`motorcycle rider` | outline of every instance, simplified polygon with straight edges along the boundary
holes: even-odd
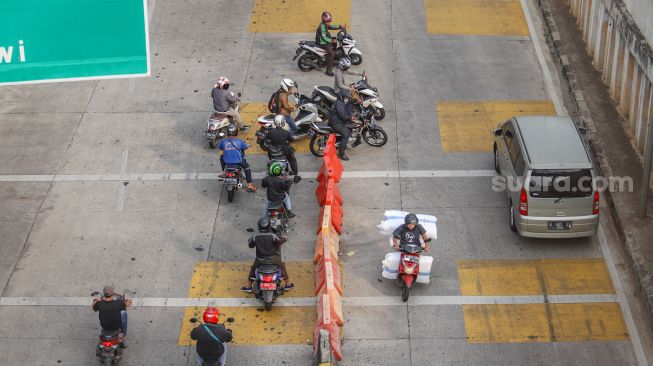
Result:
[[[256,248],[256,255],[255,260],[251,267],[248,277],[248,285],[241,287],[241,291],[250,293],[253,291],[252,287],[255,276],[255,271],[258,266],[264,264],[273,264],[280,267],[282,274],[282,278],[285,282],[284,290],[289,292],[295,285],[289,282],[288,274],[285,265],[281,259],[281,245],[287,241],[287,239],[270,232],[270,221],[266,218],[261,218],[258,222],[258,228],[259,234],[254,234],[249,238],[248,243],[249,248]]]
[[[99,313],[99,318],[102,329],[109,331],[121,330],[121,334],[120,336],[123,340],[122,346],[125,348],[124,338],[127,334],[128,319],[127,312],[127,308],[132,305],[132,300],[116,295],[115,292],[114,287],[110,285],[107,285],[103,287],[102,299],[94,299],[92,305],[92,310]]]
[[[219,318],[219,310],[214,307],[208,307],[203,314],[203,320],[204,324],[200,324],[193,329],[190,335],[192,340],[197,340],[196,348],[197,356],[197,362],[199,366],[224,366],[226,361],[227,351],[226,343],[231,342],[233,338],[231,330],[225,328],[224,324],[218,324]]]
[[[245,189],[249,192],[255,192],[256,188],[253,182],[250,168],[245,158],[245,150],[249,148],[249,145],[242,140],[235,137],[238,131],[232,126],[227,127],[227,137],[221,140],[218,146],[219,149],[223,152],[220,157],[220,162],[223,173],[219,176],[223,178],[226,176],[224,171],[227,164],[232,165],[239,166],[244,170],[247,183],[247,188]]]
[[[291,210],[291,202],[289,192],[292,182],[284,177],[280,176],[282,172],[283,168],[280,162],[274,160],[270,165],[268,171],[269,175],[262,180],[262,187],[267,189],[267,204],[263,211],[263,218],[269,219],[268,210],[272,202],[283,202],[285,206],[288,218],[292,218],[296,216]]]
[[[211,96],[213,100],[213,108],[215,112],[221,113],[232,117],[240,130],[244,132],[249,131],[249,126],[245,126],[239,113],[230,105],[239,101],[238,97],[233,96],[229,90],[230,82],[225,76],[221,76],[214,87],[211,92]]]
[[[279,114],[285,116],[287,122],[290,128],[290,135],[294,136],[297,130],[297,127],[291,113],[296,109],[288,103],[288,97],[293,94],[297,94],[298,90],[297,83],[290,79],[285,78],[280,83],[280,88],[278,96],[279,104]]]
[[[335,53],[334,47],[337,43],[337,39],[330,36],[329,30],[334,30],[341,29],[343,26],[336,24],[331,24],[332,17],[329,11],[323,12],[321,17],[322,21],[318,26],[316,30],[316,38],[315,42],[326,51],[326,69],[325,73],[329,76],[334,76],[332,70]]]
[[[353,117],[353,106],[351,100],[351,95],[348,89],[341,90],[337,100],[329,111],[328,120],[329,125],[337,132],[341,135],[341,139],[339,147],[339,151],[338,155],[341,160],[349,160],[345,153],[350,135],[349,128],[345,125]]]
[[[274,118],[275,128],[271,129],[268,134],[268,137],[270,141],[270,148],[274,147],[278,147],[282,149],[287,160],[295,176],[294,179],[294,183],[298,183],[302,178],[298,175],[298,170],[297,161],[294,153],[294,149],[289,145],[293,140],[289,132],[284,129],[286,117],[280,114]]]
[[[337,96],[341,90],[345,90],[347,89],[354,94],[355,88],[351,85],[347,85],[345,82],[345,74],[352,75],[361,76],[361,77],[365,75],[362,73],[356,73],[348,70],[351,66],[351,62],[348,57],[344,57],[339,60],[338,65],[336,68],[334,79],[334,85],[333,89]]]
[[[431,240],[423,226],[419,222],[417,215],[410,213],[404,217],[404,223],[393,232],[393,248],[398,251],[403,244],[419,244],[427,253],[430,248],[429,243]],[[420,237],[423,239],[424,243],[420,244]]]

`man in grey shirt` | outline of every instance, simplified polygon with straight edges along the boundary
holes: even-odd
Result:
[[[340,60],[336,69],[334,77],[334,86],[333,88],[336,94],[336,96],[339,95],[341,90],[350,90],[350,86],[345,82],[345,74],[360,76],[364,76],[361,74],[349,71],[350,66],[351,68],[351,63],[349,59],[345,57]]]
[[[244,132],[249,130],[249,126],[245,126],[239,113],[230,105],[237,103],[239,99],[236,97],[229,91],[230,81],[224,77],[220,77],[217,83],[210,93],[213,100],[213,107],[214,111],[233,117],[233,118],[240,130]]]

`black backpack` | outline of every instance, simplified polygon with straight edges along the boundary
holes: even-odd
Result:
[[[279,99],[279,94],[282,90],[276,90],[271,96],[267,105],[268,109],[271,113],[278,114],[280,110]]]

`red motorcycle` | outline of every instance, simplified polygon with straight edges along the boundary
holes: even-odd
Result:
[[[399,274],[397,279],[402,287],[402,301],[406,302],[408,300],[410,293],[410,289],[416,281],[419,273],[420,254],[423,250],[422,245],[410,244],[404,244],[400,246],[401,253],[399,267]]]

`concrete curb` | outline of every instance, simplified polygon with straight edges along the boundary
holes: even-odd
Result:
[[[587,142],[594,159],[598,164],[598,168],[602,176],[608,177],[613,176],[611,167],[605,153],[603,142],[597,132],[586,102],[578,84],[575,71],[563,49],[558,29],[551,13],[548,0],[536,0],[543,17],[555,51],[557,61],[561,67],[561,71],[575,108],[576,115],[572,116],[578,125],[587,128]],[[627,234],[619,211],[614,203],[620,199],[606,189],[604,196],[616,226],[618,234],[626,250],[632,261],[642,290],[649,306],[649,310],[653,313],[653,274],[649,268],[645,258],[640,251],[640,246],[631,236]]]

